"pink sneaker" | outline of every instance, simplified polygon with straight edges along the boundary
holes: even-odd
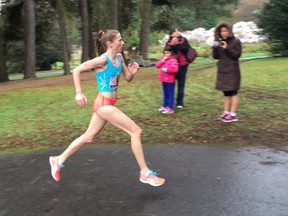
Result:
[[[161,113],[166,114],[170,114],[174,113],[174,110],[168,107],[169,108],[167,108]]]
[[[51,174],[53,178],[57,181],[60,181],[60,172],[63,167],[64,169],[64,165],[63,164],[61,165],[58,164],[58,156],[51,156],[49,157],[49,161],[51,168]]]
[[[147,173],[149,174],[144,174],[141,172],[140,171],[139,179],[142,183],[146,183],[151,185],[154,186],[160,186],[164,184],[165,183],[165,179],[163,178],[157,177],[157,173],[152,170],[151,170]]]
[[[157,110],[159,111],[157,112],[161,112],[165,111],[166,108],[162,106],[160,106]]]

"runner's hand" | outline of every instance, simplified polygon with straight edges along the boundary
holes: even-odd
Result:
[[[131,75],[135,75],[138,71],[140,68],[139,64],[137,62],[133,62],[133,63],[128,64],[128,67],[129,71],[133,74]]]
[[[86,103],[87,103],[87,99],[85,95],[80,92],[76,94],[75,100],[76,104],[80,106],[85,107]]]

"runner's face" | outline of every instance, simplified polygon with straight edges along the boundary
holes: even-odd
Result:
[[[124,43],[125,44],[122,38],[120,33],[118,34],[117,34],[115,39],[112,43],[113,49],[118,53],[122,52],[124,47]]]

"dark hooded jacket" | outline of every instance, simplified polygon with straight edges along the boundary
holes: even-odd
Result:
[[[218,59],[217,68],[217,72],[216,89],[223,91],[232,91],[240,89],[240,84],[241,76],[240,72],[239,59],[241,55],[242,51],[242,47],[241,43],[239,39],[235,37],[232,31],[232,27],[228,24],[222,23],[216,27],[214,36],[216,41],[222,40],[220,35],[220,31],[222,27],[226,27],[229,31],[229,35],[225,41],[227,44],[227,48],[225,49],[219,46],[217,47],[213,47],[213,58]]]
[[[171,39],[173,38],[169,38],[169,39],[166,44],[167,45],[172,47],[172,51],[177,57],[178,63],[179,61],[179,66],[184,66],[189,64],[189,63],[186,58],[186,55],[188,51],[189,45],[189,44],[186,38],[180,35],[179,38],[179,44],[175,45],[172,44]]]

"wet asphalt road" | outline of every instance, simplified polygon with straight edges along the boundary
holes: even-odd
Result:
[[[68,160],[62,173],[62,178],[60,183],[55,182],[50,175],[50,167],[48,161],[49,155],[62,152],[63,148],[56,148],[38,152],[6,156],[0,156],[0,216],[85,216],[198,216],[288,216],[288,153],[284,151],[278,151],[264,147],[195,146],[188,145],[168,146],[169,145],[144,146],[147,164],[167,180],[166,184],[160,187],[154,187],[141,183],[138,179],[138,168],[129,145],[91,145],[83,148]]]

